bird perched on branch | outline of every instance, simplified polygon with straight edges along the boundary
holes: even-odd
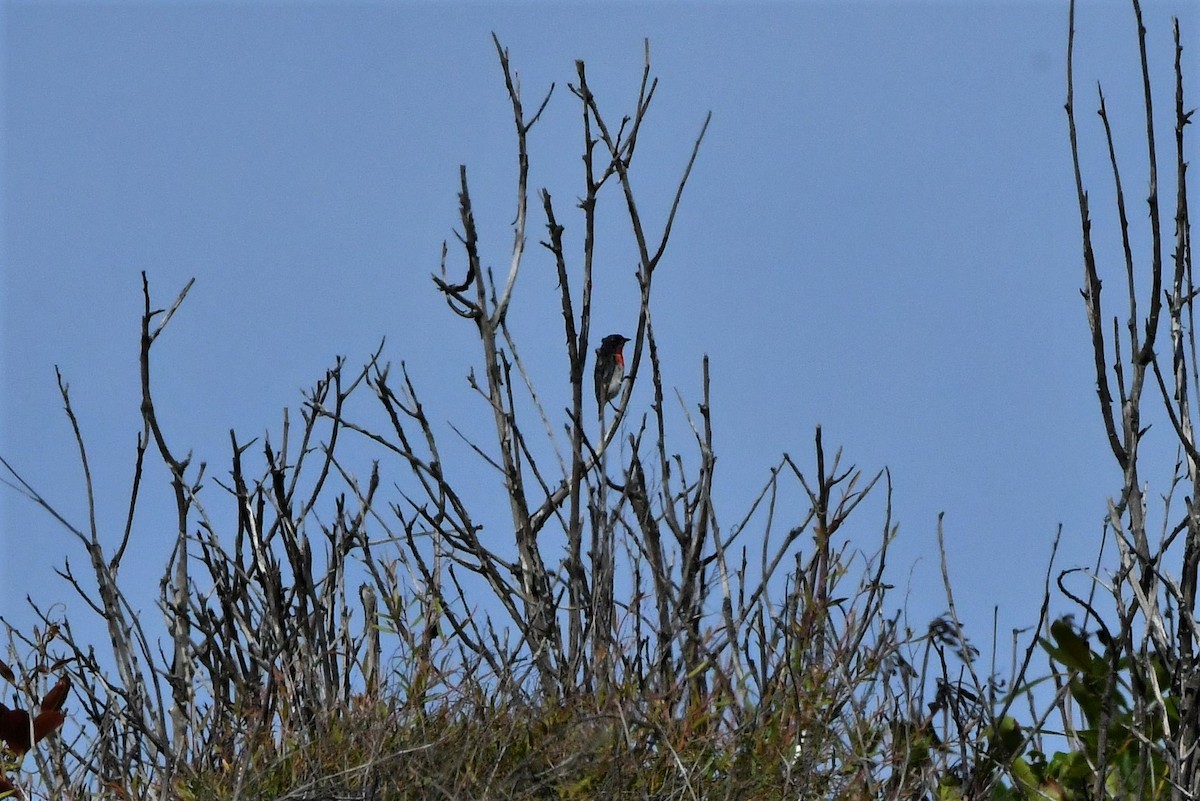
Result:
[[[625,370],[625,364],[622,351],[624,344],[630,340],[621,334],[611,334],[603,338],[595,353],[595,364],[594,373],[596,398],[599,411],[603,414],[604,407],[620,393]]]

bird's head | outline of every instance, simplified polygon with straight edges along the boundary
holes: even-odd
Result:
[[[602,340],[599,349],[601,353],[620,353],[624,344],[630,341],[630,339],[620,334],[613,334],[605,336]]]

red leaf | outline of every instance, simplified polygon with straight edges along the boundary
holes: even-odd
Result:
[[[60,728],[65,720],[65,714],[58,710],[48,710],[40,713],[33,721],[34,743],[39,742],[49,734]]]
[[[70,679],[64,675],[45,696],[42,700],[40,713],[31,720],[29,712],[22,709],[10,709],[0,702],[0,737],[15,754],[22,756],[31,749],[33,745],[60,728],[65,720],[62,708],[70,689]]]
[[[19,788],[14,785],[6,776],[0,773],[0,793],[7,792],[11,792],[13,795],[5,797],[17,799],[23,799],[24,797]]]
[[[56,711],[61,710],[71,687],[71,682],[68,676],[63,675],[58,681],[52,689],[46,693],[41,702],[41,708],[43,712],[48,711]]]
[[[31,748],[30,733],[30,718],[28,712],[18,709],[13,711],[4,706],[0,711],[0,740],[4,741],[12,751],[18,755],[23,755]]]

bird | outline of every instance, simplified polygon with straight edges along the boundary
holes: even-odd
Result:
[[[604,337],[595,352],[595,363],[594,374],[596,399],[599,411],[603,415],[604,407],[620,393],[624,378],[625,364],[622,350],[625,343],[631,341],[627,337],[615,333]]]

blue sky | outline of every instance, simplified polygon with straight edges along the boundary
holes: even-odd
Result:
[[[434,420],[460,422],[481,414],[464,377],[477,360],[470,327],[448,312],[428,279],[456,226],[457,165],[467,164],[486,253],[498,270],[507,263],[515,169],[511,119],[490,31],[508,47],[529,104],[557,81],[551,107],[531,138],[532,186],[549,188],[573,243],[580,233],[571,200],[581,193],[579,113],[565,87],[584,58],[593,90],[615,118],[635,99],[645,37],[660,84],[634,175],[652,226],[660,222],[706,112],[714,114],[656,282],[655,315],[669,381],[693,405],[699,398],[701,356],[711,356],[722,525],[737,521],[783,451],[808,466],[814,425],[866,472],[890,467],[900,530],[891,570],[918,628],[944,609],[934,531],[943,511],[951,572],[969,632],[986,650],[995,605],[1001,633],[1034,623],[1053,533],[1064,525],[1063,567],[1093,560],[1107,496],[1120,487],[1099,419],[1082,304],[1079,233],[1064,114],[1066,3],[592,4],[76,4],[8,2],[3,8],[3,327],[0,453],[74,520],[83,522],[82,476],[54,382],[54,364],[64,372],[88,443],[105,540],[115,545],[123,523],[139,419],[136,366],[141,270],[164,306],[193,275],[197,283],[154,354],[157,400],[170,442],[225,475],[230,427],[245,441],[271,429],[339,353],[358,364],[387,336],[386,358],[406,361]],[[1124,3],[1081,3],[1077,49],[1081,136],[1104,263],[1118,265],[1105,152],[1095,116],[1095,81],[1104,82],[1136,220],[1144,219],[1141,102],[1132,12]],[[65,555],[85,563],[71,536],[14,492],[0,491],[0,614],[21,621],[26,594],[46,604],[67,595],[52,571]],[[564,382],[563,344],[551,260],[531,245],[510,318],[533,370],[547,383]],[[631,331],[636,321],[635,253],[613,197],[600,231],[595,332]],[[160,468],[149,473],[126,572],[153,590],[171,541],[170,489]],[[1189,13],[1185,4],[1152,3],[1146,10],[1161,132],[1170,132],[1170,13]],[[880,505],[857,514],[856,543],[876,547]],[[488,472],[464,450],[461,471],[482,481]],[[649,386],[638,386],[631,403],[649,408]],[[1186,41],[1196,41],[1196,15],[1184,19]]]

